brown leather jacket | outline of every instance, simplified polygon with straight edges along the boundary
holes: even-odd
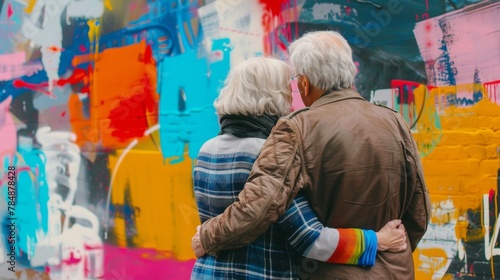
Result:
[[[318,266],[310,275],[310,279],[414,279],[412,252],[426,231],[431,209],[428,192],[425,185],[417,149],[409,128],[402,117],[393,110],[367,102],[355,90],[343,90],[324,95],[307,109],[298,111],[280,120],[263,147],[243,191],[239,194],[239,201],[228,207],[223,214],[204,223],[201,229],[201,243],[208,253],[214,255],[220,250],[240,247],[251,243],[284,213],[298,191],[304,188],[319,219],[325,226],[336,228],[358,228],[380,230],[386,222],[397,218],[402,219],[408,234],[409,248],[403,253],[378,252],[375,267],[369,268],[317,262]]]

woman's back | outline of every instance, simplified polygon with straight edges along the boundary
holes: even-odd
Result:
[[[224,212],[227,206],[238,200],[238,195],[243,188],[251,170],[253,164],[256,159],[265,140],[257,138],[239,138],[225,133],[210,140],[201,148],[194,170],[194,187],[201,223]],[[262,235],[251,244],[245,247],[221,252],[217,257],[206,255],[198,259],[193,270],[192,279],[295,279],[298,275],[294,275],[293,266],[298,255],[288,244],[286,234],[279,225],[274,224]]]

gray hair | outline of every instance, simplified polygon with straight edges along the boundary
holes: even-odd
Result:
[[[347,41],[338,32],[332,31],[317,31],[308,33],[295,41],[289,47],[289,52],[291,57],[291,61],[295,69],[297,74],[302,74],[307,76],[311,84],[316,87],[323,90],[335,89],[338,90],[352,88],[356,73],[356,68],[352,56],[352,51]]]
[[[258,57],[248,59],[240,63],[230,71],[222,89],[218,97],[214,102],[214,106],[219,116],[228,115],[251,115],[260,116],[265,114],[274,115],[281,117],[290,113],[292,99],[290,85],[290,78],[293,72],[292,68],[284,62],[273,58]]]

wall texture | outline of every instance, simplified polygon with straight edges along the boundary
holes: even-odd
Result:
[[[194,159],[203,142],[217,134],[218,126],[212,103],[230,68],[246,58],[274,54],[288,61],[286,48],[294,39],[311,30],[338,29],[352,45],[358,70],[356,88],[365,98],[382,103],[399,111],[409,123],[417,140],[433,205],[431,226],[414,254],[418,279],[471,279],[500,276],[499,224],[500,146],[500,5],[497,1],[455,0],[387,0],[383,1],[337,0],[0,0],[0,220],[0,276],[6,279],[188,279],[194,259],[189,242],[199,221],[193,196],[191,173]],[[295,108],[303,107],[297,95],[294,101]],[[307,273],[311,266],[300,267]]]

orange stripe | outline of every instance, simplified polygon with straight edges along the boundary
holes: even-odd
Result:
[[[357,235],[355,229],[338,229],[339,233],[339,242],[337,248],[327,262],[334,263],[339,263],[346,264],[351,258],[354,252],[354,249],[356,245]]]

